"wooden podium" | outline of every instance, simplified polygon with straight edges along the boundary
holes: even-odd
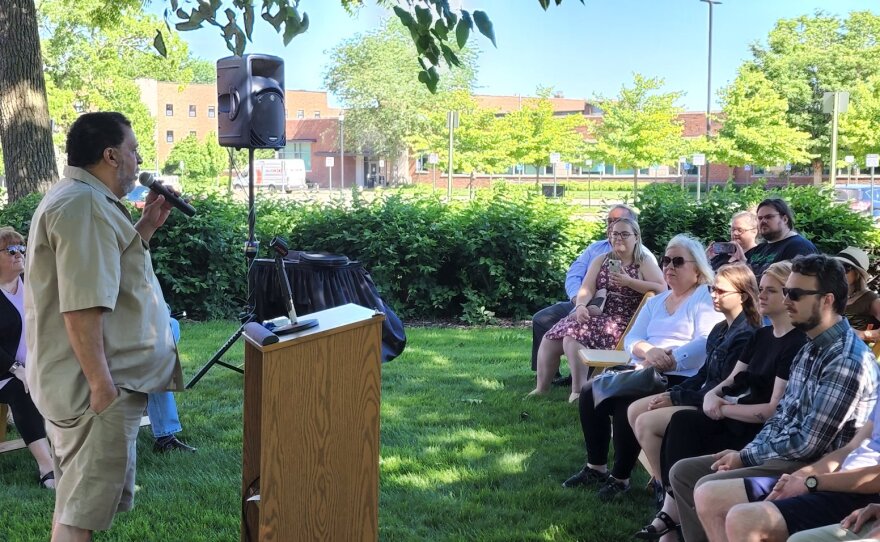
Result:
[[[241,540],[266,542],[378,540],[378,484],[382,314],[353,303],[307,315],[318,320],[319,326],[283,337],[277,344],[262,346],[246,334],[242,487],[243,500],[259,492],[260,500],[243,505]]]

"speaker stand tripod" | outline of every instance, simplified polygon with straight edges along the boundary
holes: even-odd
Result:
[[[185,389],[190,389],[216,364],[239,373],[244,374],[243,368],[222,361],[222,357],[241,336],[245,329],[245,326],[256,318],[254,301],[253,264],[258,252],[259,243],[255,240],[255,223],[256,219],[255,208],[254,165],[254,148],[250,147],[248,151],[248,183],[249,187],[248,206],[248,239],[245,246],[245,257],[247,265],[247,285],[248,291],[247,304],[240,319],[241,325],[226,341],[214,355],[203,365],[192,379],[185,385]]]

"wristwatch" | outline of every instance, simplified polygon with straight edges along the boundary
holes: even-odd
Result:
[[[818,480],[815,475],[811,475],[804,480],[804,484],[810,493],[816,492],[818,487]]]

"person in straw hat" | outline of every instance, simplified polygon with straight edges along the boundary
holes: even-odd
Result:
[[[880,340],[880,295],[868,289],[867,284],[870,278],[868,273],[869,261],[868,255],[861,249],[854,247],[847,247],[833,257],[843,264],[848,284],[848,296],[846,308],[844,314],[859,337],[869,342]]]

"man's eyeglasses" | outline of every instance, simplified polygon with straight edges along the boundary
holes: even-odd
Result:
[[[829,292],[827,292],[816,290],[807,290],[799,288],[787,288],[783,287],[782,289],[783,295],[792,301],[797,302],[803,297],[807,295],[823,295]]]
[[[626,240],[635,234],[628,232],[612,232],[611,235],[612,238],[617,239]]]
[[[731,228],[731,233],[737,235],[741,235],[746,232],[755,230],[757,228]]]
[[[780,214],[778,213],[769,213],[771,214],[762,215],[757,217],[758,221],[761,222],[765,222],[771,220],[772,218],[780,216]]]
[[[17,253],[21,255],[24,255],[26,251],[26,247],[23,245],[9,245],[4,250],[8,255],[13,256]]]
[[[688,262],[693,263],[695,260],[685,260],[684,257],[679,256],[672,258],[667,256],[663,256],[660,261],[661,268],[664,268],[671,264],[676,269],[681,267]]]
[[[712,285],[709,285],[708,287],[710,294],[714,294],[720,297],[722,297],[728,294],[737,293],[741,293],[737,290],[725,290]]]

